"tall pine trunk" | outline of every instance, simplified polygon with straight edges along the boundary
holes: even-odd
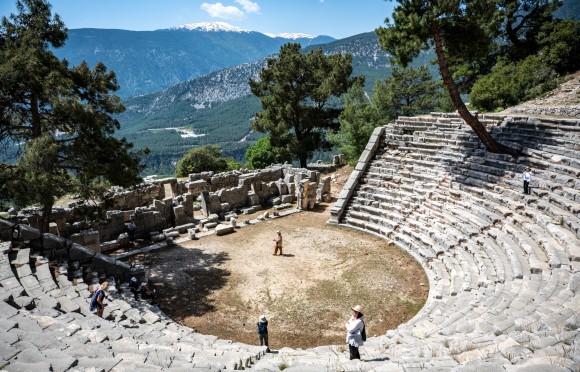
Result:
[[[517,156],[522,155],[520,151],[504,145],[496,141],[487,131],[484,125],[474,116],[468,110],[461,98],[458,88],[454,81],[446,60],[443,49],[442,40],[437,30],[433,30],[432,34],[434,38],[436,53],[440,72],[444,83],[450,95],[452,101],[459,114],[463,119],[472,129],[485,146],[487,150],[493,153],[502,153],[509,154],[513,156]]]

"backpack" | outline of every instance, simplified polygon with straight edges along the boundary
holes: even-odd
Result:
[[[362,341],[366,341],[367,337],[366,332],[366,325],[363,319],[363,328],[361,332]]]
[[[261,334],[266,334],[267,332],[267,327],[265,322],[258,322],[258,333]]]
[[[97,307],[98,300],[98,296],[103,295],[104,295],[104,290],[103,292],[100,288],[93,293],[93,294],[90,301],[89,306],[90,311],[95,311]]]

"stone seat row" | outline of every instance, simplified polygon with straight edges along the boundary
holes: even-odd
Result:
[[[514,300],[518,303],[525,303],[526,310],[521,310],[519,316],[523,318],[524,315],[530,317],[535,311],[538,306],[542,306],[542,301],[537,301],[533,302],[534,293],[550,292],[553,293],[555,288],[561,288],[560,284],[566,280],[545,274],[545,272],[534,275],[527,276],[521,281],[523,284],[516,286],[512,292],[505,292],[505,289],[499,288],[507,285],[511,288],[515,282],[509,281],[504,285],[500,279],[497,285],[480,285],[484,282],[490,279],[479,279],[478,286],[484,291],[480,297],[488,298],[485,302],[478,305],[479,311],[484,307],[487,309],[486,313],[501,313],[502,309],[508,309],[513,306]],[[442,332],[448,336],[453,336],[455,327],[453,318],[445,324],[441,324],[438,332]],[[515,328],[515,322],[512,318],[503,321],[496,331],[504,333],[510,328]],[[476,328],[481,328],[479,324],[481,322],[484,329],[489,324],[494,324],[497,320],[492,316],[490,319],[484,318],[480,320],[471,319],[472,324],[476,324]],[[469,303],[466,305],[464,300],[463,306],[458,306],[459,314],[465,314],[470,308]],[[439,267],[434,270],[441,279],[443,279],[445,270]],[[528,300],[523,300],[519,296],[521,287],[526,288],[525,297]],[[465,337],[465,326],[463,326],[458,337]],[[444,286],[440,291],[435,291],[435,297],[439,297],[439,293],[443,293],[446,289]],[[454,293],[453,284],[450,280],[449,288],[452,296]],[[529,324],[540,322],[540,319],[529,319]],[[556,320],[552,326],[556,327],[561,324],[562,320]],[[541,324],[548,324],[549,318],[543,320]],[[454,270],[447,269],[452,277],[454,274]],[[453,306],[453,302],[447,301],[446,306]],[[552,279],[550,280],[532,280],[534,278]],[[568,270],[561,270],[561,272],[569,274]],[[553,301],[557,304],[560,303],[560,299]],[[449,267],[443,258],[444,265]],[[496,249],[496,252],[501,252],[501,249]],[[491,258],[495,254],[489,254]],[[531,304],[537,304],[536,308]],[[550,291],[545,288],[552,288]],[[442,315],[441,318],[447,318]],[[532,279],[530,282],[528,277]],[[469,294],[473,294],[470,290]]]
[[[488,212],[476,206],[475,208],[480,216],[492,223],[499,221],[503,218],[507,217],[513,213],[509,208],[487,201],[490,199],[476,199],[477,203],[485,206],[490,211]],[[566,265],[566,259],[562,259],[562,254],[558,254],[551,252],[550,254],[555,262],[554,265],[559,266],[563,261]],[[554,244],[551,237],[540,236],[543,243],[544,241],[544,246],[552,247]],[[537,236],[541,234],[541,230],[532,230],[533,233]],[[392,191],[396,186],[396,185],[391,184],[391,192],[396,194],[396,192]],[[458,190],[455,194],[460,197],[461,193]],[[381,204],[382,208],[388,210],[389,208],[385,208],[385,204]],[[521,244],[522,240],[521,237],[516,236],[520,242]],[[471,195],[463,195],[469,198]],[[414,190],[406,190],[411,192]],[[547,249],[551,250],[553,249],[549,248]],[[384,182],[382,182],[383,186]],[[536,232],[540,231],[540,233]]]
[[[467,221],[473,220],[476,222],[475,226],[491,226],[500,222],[506,217],[512,214],[511,210],[480,200],[481,204],[486,204],[490,210],[477,206],[472,206],[467,203],[457,203],[451,198],[443,198],[439,197],[439,200],[443,200],[452,204],[456,208],[447,210],[444,212],[450,215],[460,214],[460,218]],[[357,195],[357,200],[363,200],[351,208],[353,212],[347,218],[351,218],[365,219],[371,223],[380,224],[394,229],[400,225],[403,221],[409,217],[408,212],[404,214],[398,213],[395,208],[389,208],[389,204],[361,199]],[[511,236],[516,238],[516,245],[523,246],[528,248],[526,253],[534,263],[533,266],[535,270],[541,271],[540,263],[548,260],[544,258],[538,259],[538,252],[542,252],[540,248],[535,244],[521,231],[507,225],[506,230]],[[567,257],[563,256],[562,250],[557,250],[551,247],[556,244],[548,237],[540,236],[540,241],[545,242],[544,247],[548,247],[547,249],[551,257],[552,265],[558,267],[563,264],[567,264]],[[448,247],[456,244],[447,242],[440,238],[437,242],[429,241],[424,241],[425,245],[434,247],[439,246]],[[421,227],[426,221],[422,221],[416,224]],[[537,239],[539,233],[532,229]],[[503,236],[505,240],[512,241],[507,236]],[[473,211],[478,217],[474,218],[472,215]],[[475,232],[475,227],[471,227],[471,231]],[[459,240],[455,238],[455,243]],[[370,203],[372,206],[365,205]],[[457,207],[460,208],[458,212]],[[501,215],[496,212],[502,213]]]
[[[559,174],[554,172],[541,172],[538,178],[542,179],[541,184],[543,188],[550,187],[557,192],[549,194],[549,199],[557,203],[559,208],[565,205],[569,207],[575,205],[561,199],[565,196],[568,199],[573,201],[578,198],[578,194],[576,190],[568,186],[572,186],[577,187],[578,183],[568,176]],[[480,170],[493,169],[495,163],[496,168],[505,169],[505,167],[497,167],[498,164],[510,164],[504,161],[492,159],[486,160],[485,168],[481,166],[480,159],[476,158],[469,168],[476,168]],[[487,173],[476,170],[469,169],[464,171],[469,175],[473,177],[487,181],[491,178]],[[512,189],[521,187],[521,181],[513,181],[505,180],[500,177],[498,178],[492,178],[496,181],[507,184]],[[476,186],[491,187],[489,183],[480,183]],[[508,175],[514,177],[514,171],[518,169],[511,169]],[[491,176],[495,176],[502,171],[495,170]],[[463,179],[464,182],[474,182],[469,179]],[[512,165],[513,168],[521,166],[516,165]],[[462,170],[462,168],[456,168],[456,170]],[[533,192],[539,192],[536,188]],[[569,170],[574,168],[566,167]],[[574,214],[569,217],[574,218]],[[553,179],[558,182],[552,182]]]
[[[88,312],[88,301],[90,294],[86,285],[75,285],[63,275],[59,275],[55,283],[45,260],[30,255],[30,250],[26,248],[10,252],[10,243],[2,243],[3,253],[0,257],[3,268],[8,268],[17,283],[26,283],[18,289],[2,285],[0,292],[10,302],[0,301],[2,313],[1,327],[7,326],[10,335],[0,338],[0,360],[7,370],[31,370],[39,367],[43,370],[63,371],[72,367],[79,369],[94,367],[105,370],[148,369],[196,370],[205,371],[246,368],[257,361],[264,352],[261,348],[245,345],[239,345],[211,336],[199,335],[188,328],[174,324],[163,314],[155,314],[151,308],[134,308],[117,295],[113,285],[108,298],[107,314],[110,320],[102,319]],[[31,294],[33,302],[28,310],[14,303],[10,289],[16,295]],[[39,306],[39,300],[53,295],[57,301],[50,306]],[[70,307],[62,306],[63,298],[67,298]],[[6,264],[9,254],[14,268]],[[34,330],[24,336],[22,330]],[[46,340],[62,340],[55,343]],[[58,350],[58,361],[54,360]]]

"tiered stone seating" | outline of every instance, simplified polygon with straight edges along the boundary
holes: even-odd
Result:
[[[0,242],[0,366],[8,370],[140,370],[159,369],[205,371],[250,368],[254,370],[333,371],[486,370],[580,370],[580,154],[578,121],[492,116],[481,117],[496,138],[505,143],[521,147],[526,156],[518,158],[485,152],[479,141],[456,114],[437,114],[419,118],[401,118],[393,125],[377,129],[331,213],[335,224],[362,230],[392,241],[413,256],[424,268],[431,286],[427,303],[413,319],[382,336],[369,338],[362,349],[363,361],[350,361],[344,345],[298,350],[283,347],[278,354],[263,355],[263,349],[202,335],[171,321],[154,306],[136,300],[124,289],[111,286],[104,320],[88,311],[89,292],[87,284],[75,285],[64,274],[54,278],[45,259],[31,255],[30,249]],[[536,169],[531,196],[522,194],[521,172],[526,165]]]
[[[233,343],[213,336],[201,335],[188,328],[174,323],[155,306],[134,299],[123,292],[116,290],[113,278],[108,290],[104,318],[100,318],[89,311],[90,290],[86,283],[72,283],[65,275],[58,275],[55,280],[45,259],[30,255],[30,249],[13,247],[9,243],[0,243],[0,325],[0,368],[10,371],[67,371],[99,370],[110,371],[143,370],[167,370],[212,371],[248,368],[263,355],[264,351],[261,347]]]
[[[504,143],[521,147],[526,156],[518,158],[487,152],[470,129],[453,115],[440,114],[423,118],[402,118],[383,130],[379,143],[381,149],[356,168],[360,173],[358,180],[350,183],[353,192],[350,200],[338,200],[331,222],[373,233],[391,241],[406,250],[422,264],[430,281],[431,290],[425,306],[414,319],[372,342],[369,348],[380,346],[393,362],[405,369],[448,368],[463,365],[469,370],[481,367],[504,369],[512,365],[527,366],[536,365],[549,370],[559,366],[571,370],[580,369],[580,346],[576,340],[579,334],[580,286],[580,234],[580,149],[578,145],[579,121],[488,116],[483,118],[494,136]],[[525,166],[535,168],[532,195],[523,195],[521,175]]]

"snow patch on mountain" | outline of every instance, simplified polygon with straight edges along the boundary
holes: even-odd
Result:
[[[283,33],[277,34],[265,33],[265,35],[274,38],[278,37],[288,39],[314,39],[316,36],[311,35],[303,33]]]
[[[201,22],[199,23],[194,23],[186,24],[175,27],[169,28],[172,30],[183,30],[181,29],[213,32],[219,31],[234,32],[252,32],[236,26],[234,26],[224,22]]]

